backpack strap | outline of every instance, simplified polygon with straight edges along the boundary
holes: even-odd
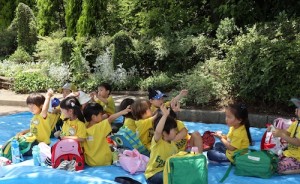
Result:
[[[226,171],[224,175],[219,182],[221,183],[225,181],[229,174],[231,170],[234,165],[234,163],[231,163],[227,170]],[[242,149],[235,152],[233,158],[235,161],[235,158],[248,152],[250,150],[247,148],[243,149]]]
[[[225,181],[229,174],[233,166],[232,162],[226,171],[224,175],[219,182],[222,183]]]

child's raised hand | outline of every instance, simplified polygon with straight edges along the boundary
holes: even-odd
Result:
[[[217,131],[213,133],[212,134],[212,135],[218,138],[222,138],[223,134],[222,136],[222,131]]]
[[[46,97],[52,97],[54,93],[52,89],[50,88],[49,88],[46,95],[48,96]]]
[[[123,116],[124,115],[125,115],[129,113],[130,111],[131,113],[131,106],[129,105],[126,107],[127,108],[121,111]]]
[[[183,96],[181,97],[186,96],[187,96],[188,92],[188,90],[184,89],[182,91],[181,89],[180,96]]]
[[[165,105],[166,104],[162,104],[160,107],[160,109],[162,113],[164,116],[168,116],[170,113],[170,109],[167,109]]]
[[[180,103],[178,101],[172,100],[171,101],[171,107],[174,112],[179,112],[181,110],[180,107]]]

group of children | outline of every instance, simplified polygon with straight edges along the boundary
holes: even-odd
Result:
[[[176,112],[180,110],[180,99],[187,95],[188,91],[183,89],[175,98],[168,102],[164,101],[165,94],[157,90],[149,89],[149,99],[140,99],[136,100],[128,98],[123,100],[120,105],[120,110],[116,113],[114,100],[110,94],[112,90],[110,85],[106,83],[99,84],[98,92],[94,92],[89,95],[81,91],[77,91],[73,85],[67,83],[62,90],[63,98],[59,106],[51,114],[48,111],[50,100],[53,95],[53,90],[48,90],[45,98],[43,95],[34,93],[29,95],[26,102],[30,110],[34,115],[30,123],[30,129],[17,133],[20,135],[30,132],[36,136],[37,142],[44,142],[50,145],[50,136],[51,132],[57,125],[57,119],[62,119],[62,123],[61,128],[56,128],[54,136],[60,139],[70,138],[79,140],[84,151],[85,161],[89,166],[100,166],[112,164],[112,152],[107,141],[107,136],[112,132],[111,123],[120,116],[124,116],[123,126],[127,127],[135,133],[150,153],[150,159],[145,172],[145,176],[148,183],[163,183],[163,170],[166,159],[180,151],[189,151],[193,147],[197,147],[200,155],[203,151],[203,143],[202,138],[199,132],[189,133],[183,122],[177,119]],[[252,143],[247,107],[243,104],[230,104],[225,109],[226,123],[229,127],[229,131],[227,135],[222,134],[219,130],[212,134],[220,140],[213,148],[207,152],[207,157],[210,162],[222,163],[233,162],[233,156],[236,151],[249,147]],[[298,121],[292,124],[288,130],[282,130],[276,129],[273,133],[274,136],[279,137],[288,142],[288,147],[280,158],[278,172],[285,174],[300,173],[300,133],[298,125]],[[296,108],[296,116],[300,118],[300,108]],[[61,118],[55,118],[52,116],[58,116]]]

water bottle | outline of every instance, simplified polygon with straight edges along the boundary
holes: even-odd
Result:
[[[15,139],[14,138],[11,142],[11,147],[12,163],[14,163],[15,164],[20,162],[21,158],[21,154],[19,148],[19,142]]]
[[[35,166],[40,166],[41,163],[40,158],[40,147],[39,149],[38,145],[34,145],[36,146],[33,146],[32,151],[33,161]]]

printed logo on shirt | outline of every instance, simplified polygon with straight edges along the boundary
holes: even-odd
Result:
[[[69,133],[72,137],[73,136],[76,134],[76,130],[72,127],[70,127],[69,129]]]
[[[165,165],[165,161],[163,159],[162,160],[160,156],[157,156],[155,160],[155,161],[157,164],[156,168],[160,168],[164,166]]]
[[[37,120],[32,120],[32,122],[31,123],[35,125],[38,125],[39,123],[39,121]]]
[[[89,136],[85,139],[88,141],[93,141],[93,136]]]

